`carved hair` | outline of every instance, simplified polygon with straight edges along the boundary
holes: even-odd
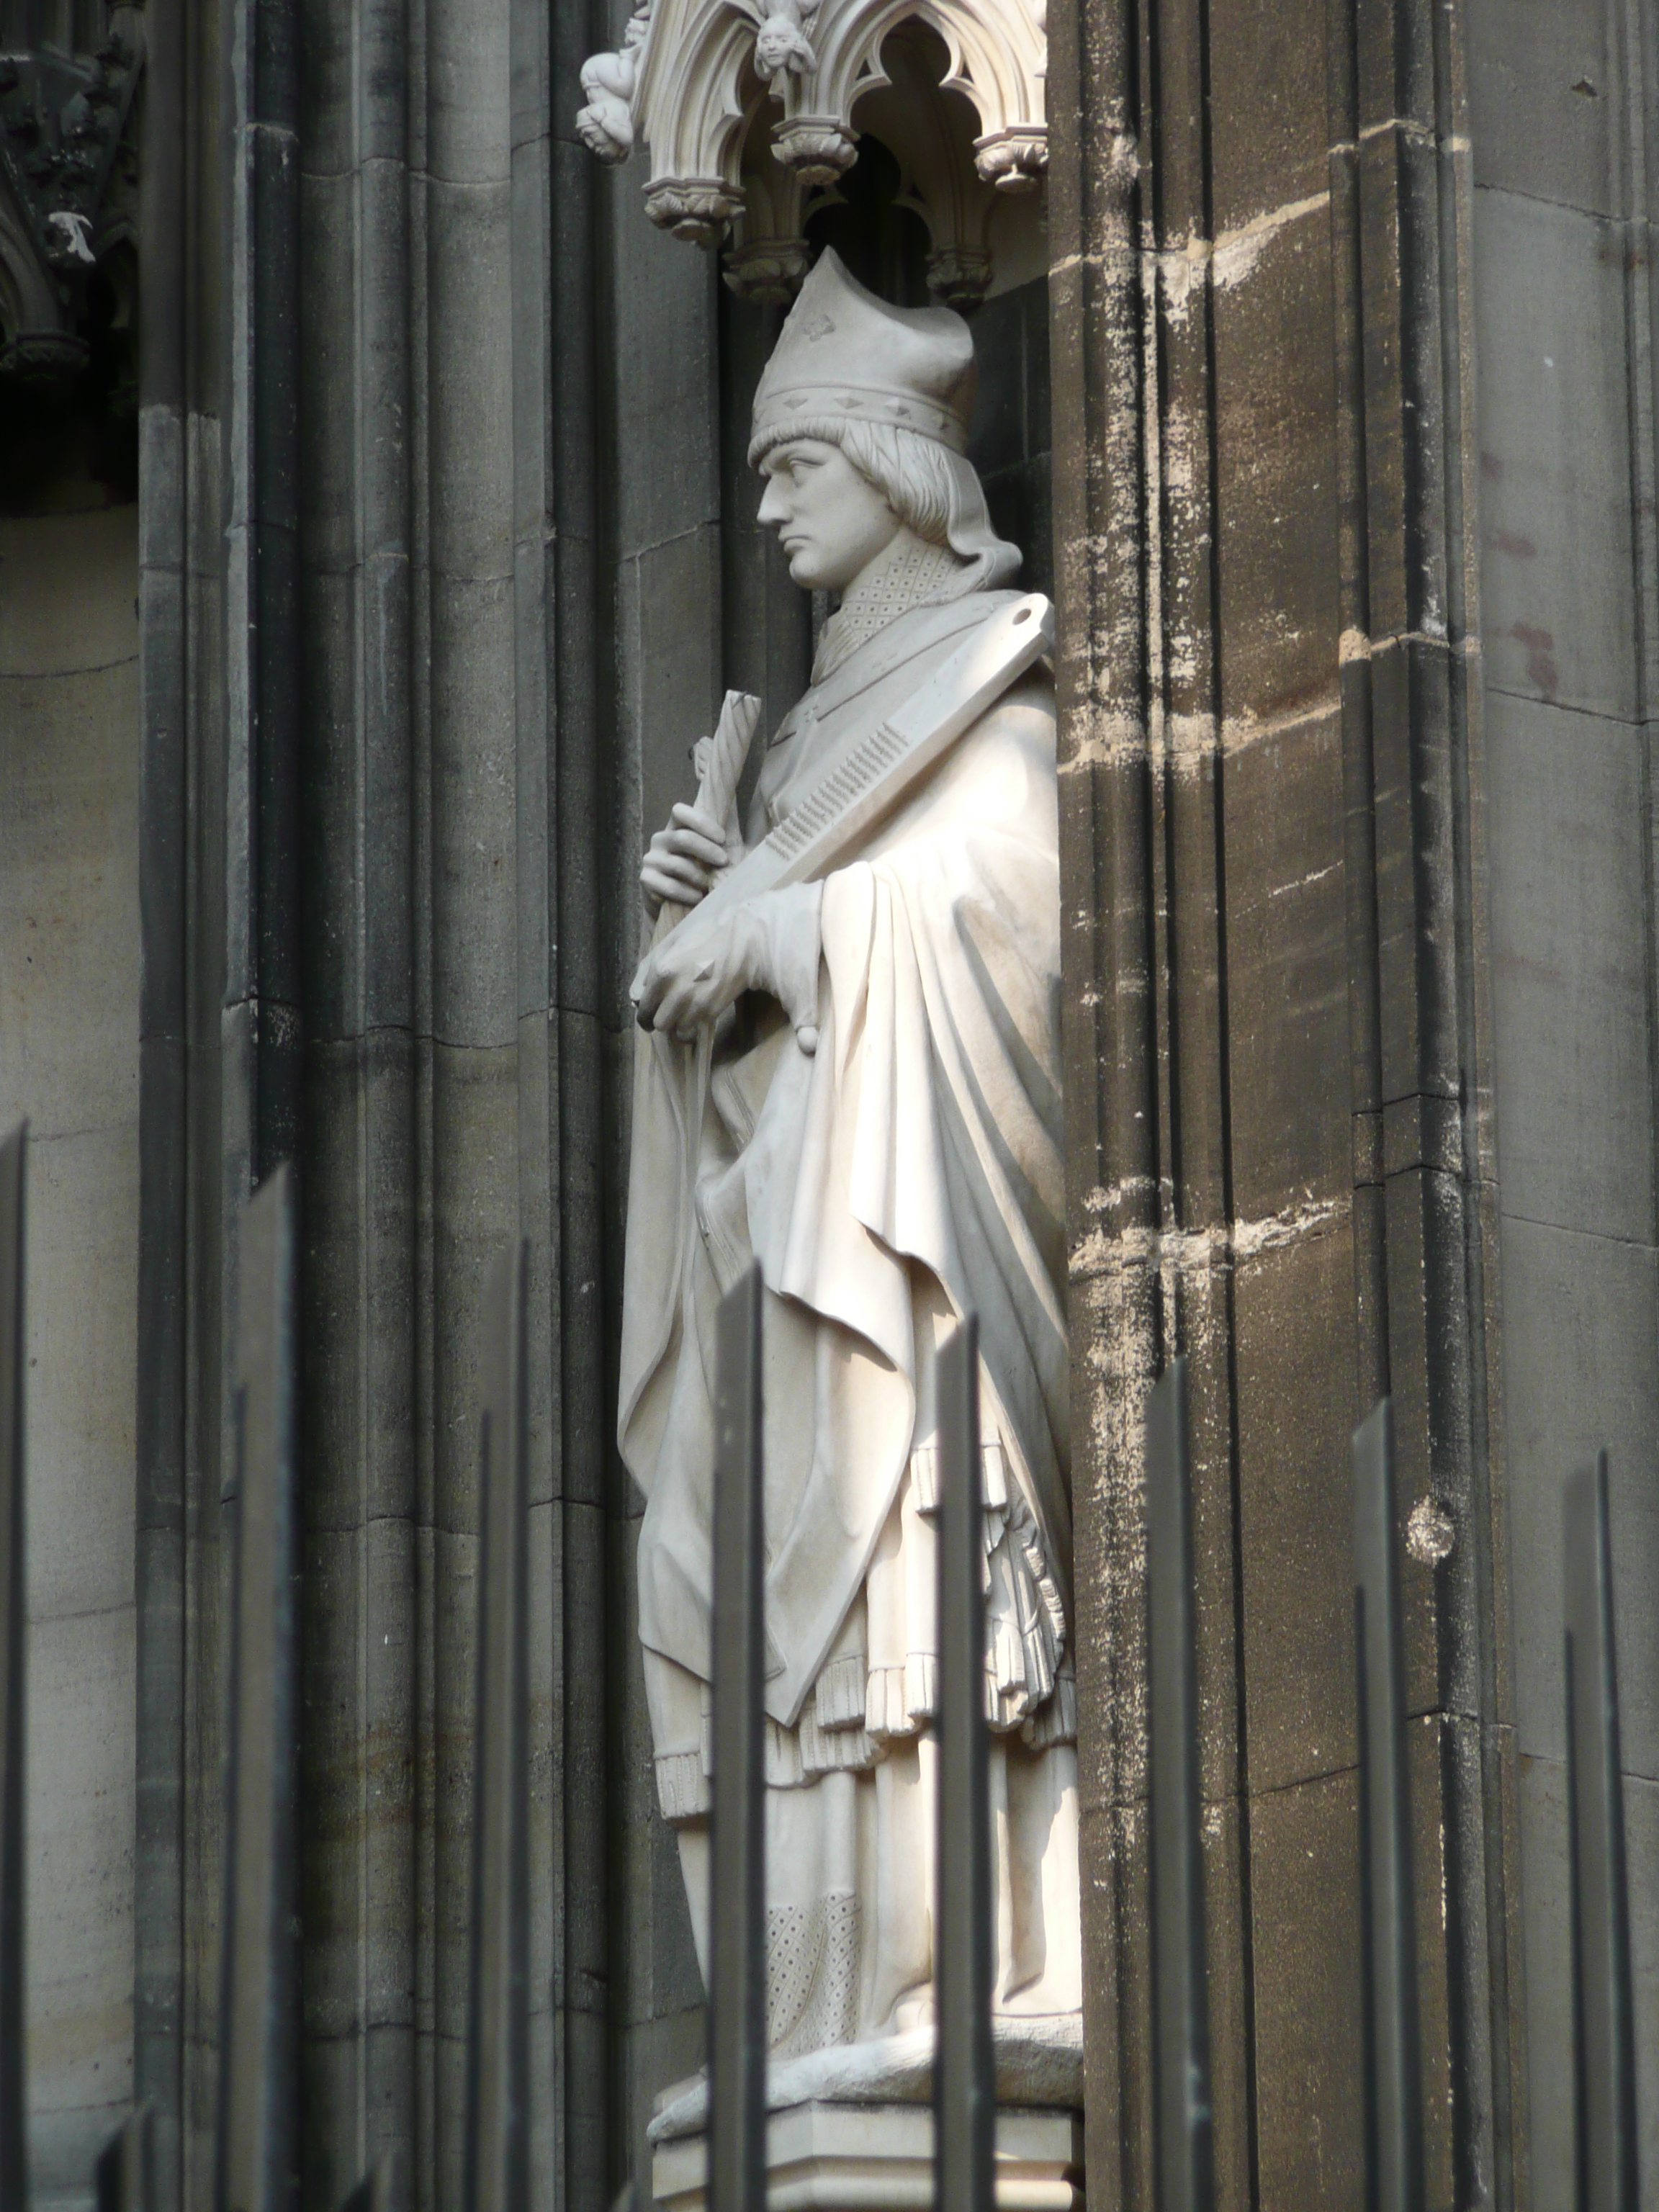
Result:
[[[759,441],[750,458],[757,465],[778,446],[807,441],[838,446],[852,464],[882,495],[898,520],[926,542],[949,550],[980,569],[975,582],[1001,582],[1018,570],[1021,558],[1018,550],[991,532],[980,482],[969,461],[937,441],[913,429],[841,416],[822,416],[781,426]]]
[[[880,491],[898,519],[927,543],[947,547],[956,482],[945,447],[913,429],[843,417],[836,426],[834,439],[856,469]]]

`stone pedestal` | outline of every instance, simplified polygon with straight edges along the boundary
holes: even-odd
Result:
[[[927,2212],[933,2203],[933,2117],[928,2106],[915,2103],[867,2105],[815,2100],[771,2112],[769,2121],[767,2203],[774,2212]],[[1081,2115],[1070,2110],[1004,2108],[998,2116],[995,2201],[1000,2212],[1080,2212],[1084,2203]],[[706,2198],[706,2136],[700,2132],[659,2142],[653,2156],[652,2195],[662,2212],[703,2212]]]

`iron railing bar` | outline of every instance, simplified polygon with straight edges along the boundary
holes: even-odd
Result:
[[[718,1315],[714,1571],[709,2043],[710,2100],[708,2205],[711,2212],[761,2212],[765,2202],[766,2083],[763,1533],[761,1275],[757,1265],[726,1296]]]
[[[718,1314],[714,1534],[711,1894],[710,1898],[708,2212],[763,2212],[766,2199],[767,2060],[763,1677],[764,1661],[762,1282],[757,1264],[723,1298]]]
[[[1190,1468],[1184,1358],[1169,1365],[1147,1401],[1146,1449],[1151,1817],[1149,1846],[1152,1947],[1156,2151],[1160,2212],[1208,2212],[1215,2201],[1198,1747],[1199,1711],[1195,1662]]]
[[[221,2020],[222,2044],[215,2197],[218,2212],[284,2212],[297,2203],[297,1666],[298,1500],[295,1184],[291,1166],[283,1164],[257,1192],[244,1211],[240,1238],[236,1374],[235,1558],[225,1849],[226,1888]]]
[[[379,2160],[346,2198],[340,2208],[340,2212],[395,2212],[400,2203],[401,2162],[389,2156]]]
[[[1358,1733],[1367,2196],[1369,2212],[1421,2212],[1425,2187],[1403,1643],[1396,1537],[1393,1405],[1384,1397],[1353,1435],[1356,1667]]]
[[[938,1374],[939,1468],[938,1598],[939,1690],[934,1984],[938,2039],[935,2086],[934,2203],[954,2212],[991,2212],[994,2184],[996,2099],[992,2021],[993,1925],[983,1578],[985,1569],[976,1315],[969,1313],[939,1352]]]
[[[99,2158],[95,2173],[97,2212],[158,2212],[155,2174],[155,2127],[153,2108],[147,2101],[136,2111],[107,2144]]]
[[[0,2207],[8,2212],[26,2203],[24,2017],[24,1947],[25,1577],[24,1574],[25,1182],[27,1128],[21,1125],[0,1141]]]
[[[1582,1468],[1568,1480],[1564,1498],[1564,1580],[1575,2092],[1576,2200],[1578,2212],[1635,2212],[1638,2199],[1632,1992],[1608,1504],[1608,1459],[1603,1450],[1594,1469]]]
[[[528,1918],[526,1426],[526,1244],[521,1240],[499,1253],[489,1271],[482,1309],[478,1592],[471,1932],[465,2197],[467,2212],[526,2212],[527,2203],[528,2008],[526,1954]]]

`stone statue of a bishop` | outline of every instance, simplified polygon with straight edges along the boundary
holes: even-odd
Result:
[[[1080,1977],[1062,1160],[1055,714],[1051,676],[1040,661],[1006,688],[898,804],[820,878],[760,892],[696,933],[660,930],[641,969],[619,1422],[621,1452],[647,1499],[638,1556],[640,1626],[661,1813],[677,1828],[699,1954],[707,1973],[714,1310],[754,1260],[764,1283],[769,2027],[775,2057],[900,2034],[932,2021],[938,1350],[968,1310],[980,1316],[988,1719],[996,1881],[995,2003],[999,2014],[1074,2014]],[[1011,600],[1020,552],[994,534],[965,443],[975,373],[969,326],[949,310],[898,311],[868,293],[826,251],[805,282],[757,391],[750,458],[764,479],[759,519],[776,530],[798,586],[840,596],[820,635],[809,689],[767,743],[744,821],[682,803],[651,845],[641,876],[649,908],[690,907]]]

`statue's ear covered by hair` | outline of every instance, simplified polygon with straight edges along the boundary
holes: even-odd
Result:
[[[953,498],[952,461],[979,482],[966,458],[951,456],[939,443],[910,430],[850,420],[841,426],[840,444],[852,465],[883,494],[898,520],[925,541],[942,547],[949,544],[949,527]]]

